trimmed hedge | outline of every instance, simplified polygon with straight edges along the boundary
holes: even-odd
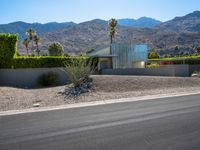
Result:
[[[12,65],[13,57],[15,56],[17,49],[17,47],[18,35],[14,34],[0,34],[0,68],[10,68]]]
[[[178,65],[181,64],[196,65],[200,65],[200,59],[190,58],[191,59],[186,59],[178,60],[180,59],[174,60],[176,59],[170,60],[164,59],[163,61],[162,59],[158,60],[154,59],[155,60],[152,59],[148,61],[150,62],[166,62],[164,61],[169,62],[167,61],[172,62],[172,64]]]
[[[195,65],[199,64],[198,65],[200,64],[200,59],[187,59],[183,60],[176,60],[175,59],[174,64],[184,64]]]
[[[60,67],[64,67],[65,62],[66,63],[70,63],[75,60],[80,59],[90,59],[87,57],[74,57],[56,56],[44,56],[36,57],[22,56],[18,56],[16,55],[17,51],[17,47],[18,35],[12,34],[0,34],[0,68],[43,68]],[[93,64],[94,62],[96,66],[96,60],[93,59]]]
[[[42,56],[40,57],[14,57],[13,62],[12,68],[42,68],[59,67],[64,67],[64,63],[70,63],[74,60],[79,59],[83,59],[82,57],[63,57],[65,56],[61,57],[57,56],[58,57],[54,56],[56,57],[50,56]],[[85,59],[89,59],[87,58],[86,58]]]

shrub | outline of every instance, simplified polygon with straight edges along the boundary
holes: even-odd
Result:
[[[79,58],[81,59],[72,60],[72,63],[65,62],[65,66],[64,70],[65,70],[69,78],[69,79],[72,83],[75,88],[78,87],[80,87],[81,84],[89,79],[89,75],[94,71],[95,67],[95,62],[94,64],[92,59],[91,59]]]
[[[195,65],[200,64],[200,63],[199,59],[187,59],[183,60],[174,60],[174,64],[184,64]]]
[[[12,66],[12,62],[14,55],[16,55],[17,50],[17,46],[18,36],[14,34],[0,34],[0,68],[10,68]]]
[[[146,68],[159,68],[161,66],[157,63],[148,63],[146,66]]]
[[[157,53],[153,51],[152,52],[148,52],[148,59],[155,59],[160,57],[161,56]]]
[[[64,49],[62,45],[58,42],[53,42],[55,43],[50,44],[48,48],[49,54],[51,56],[63,56],[64,52]]]
[[[13,59],[13,63],[12,67],[15,68],[43,68],[60,67],[65,67],[65,64],[70,64],[74,61],[80,59],[80,57],[75,57],[53,56],[42,56],[38,57],[16,57]],[[84,58],[88,60],[88,58],[86,57]]]
[[[58,85],[58,75],[56,73],[52,72],[48,72],[48,73],[43,74],[38,78],[38,82],[39,86],[46,87],[50,86],[54,86]]]

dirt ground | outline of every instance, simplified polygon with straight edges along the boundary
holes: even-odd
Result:
[[[32,108],[34,103],[40,103],[40,107],[62,105],[66,104],[83,102],[104,100],[133,97],[152,95],[176,93],[183,93],[199,91],[200,87],[200,78],[186,77],[185,78],[181,77],[155,77],[133,76],[92,76],[93,80],[93,86],[91,92],[83,94],[79,98],[75,99],[64,99],[64,96],[58,95],[59,92],[64,90],[65,86],[54,87],[50,88],[36,89],[23,89],[11,87],[0,87],[0,111],[13,110]]]

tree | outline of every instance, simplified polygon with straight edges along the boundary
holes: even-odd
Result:
[[[33,40],[35,43],[36,47],[36,51],[39,57],[40,50],[39,49],[39,45],[38,45],[40,41],[40,37],[36,35],[34,35]]]
[[[30,30],[29,28],[26,32],[27,37],[28,36],[32,46],[31,48],[33,52],[33,41],[34,35],[36,35],[35,31],[34,30],[30,28]]]
[[[52,56],[63,56],[64,52],[64,49],[62,45],[58,42],[53,42],[55,43],[50,44],[48,48],[49,55]]]
[[[28,40],[27,38],[23,40],[22,43],[26,48],[27,54],[29,57],[29,41],[30,43],[29,38]]]
[[[115,36],[116,32],[117,20],[112,18],[109,22],[110,36],[110,43],[112,44],[113,43],[113,39]]]

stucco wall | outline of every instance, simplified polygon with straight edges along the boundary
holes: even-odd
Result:
[[[190,76],[189,67],[189,65],[166,65],[159,68],[138,68],[120,69],[108,69],[102,70],[102,74],[105,75],[136,75],[153,76],[170,76],[185,77]]]
[[[26,88],[33,88],[37,86],[38,84],[38,77],[45,73],[52,72],[56,73],[58,76],[58,83],[59,85],[63,85],[67,83],[68,81],[66,73],[60,68],[37,68],[33,69],[0,69],[0,86],[10,86]]]

